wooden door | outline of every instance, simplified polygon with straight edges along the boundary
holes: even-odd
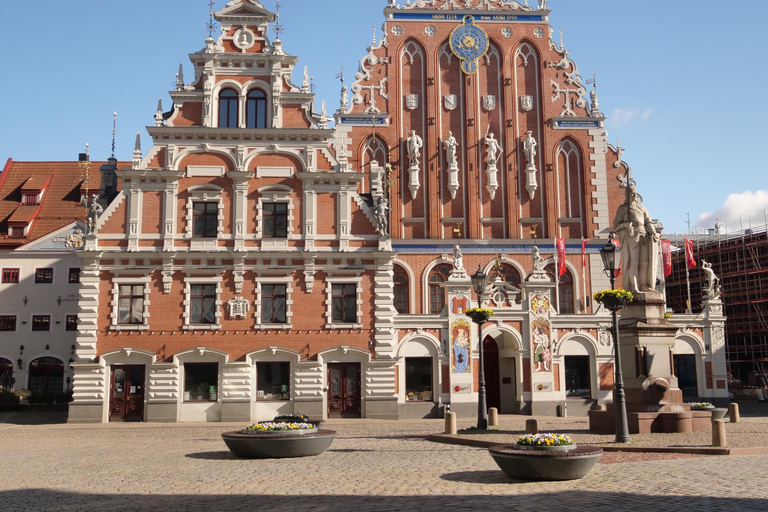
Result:
[[[328,365],[328,418],[361,418],[361,366],[357,363],[336,363]]]
[[[499,353],[496,341],[488,335],[484,340],[483,348],[484,352],[484,364],[486,388],[486,402],[488,408],[495,407],[497,411],[501,412],[500,388]]]
[[[112,366],[111,375],[110,414],[109,421],[118,422],[143,422],[144,403],[145,366]]]

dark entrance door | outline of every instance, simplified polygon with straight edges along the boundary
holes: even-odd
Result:
[[[678,379],[678,385],[683,393],[684,398],[694,398],[698,396],[698,391],[696,375],[696,356],[692,354],[683,354],[679,355],[674,355],[674,369],[675,375]]]
[[[111,381],[110,410],[109,421],[116,422],[143,422],[144,400],[145,366],[126,366],[112,366],[111,375]]]
[[[499,365],[499,356],[498,345],[492,337],[488,336],[484,339],[483,349],[484,351],[484,365],[486,388],[486,402],[488,408],[495,407],[499,412],[501,411]]]
[[[361,366],[357,363],[335,363],[328,365],[328,418],[361,418]]]

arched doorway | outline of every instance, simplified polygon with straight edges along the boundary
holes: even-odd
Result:
[[[499,362],[499,350],[496,341],[490,336],[486,336],[483,343],[485,380],[486,390],[486,402],[488,408],[495,407],[497,411],[501,411],[500,389]]]
[[[34,395],[56,396],[64,391],[64,364],[61,360],[51,357],[42,357],[31,361],[29,368],[29,376],[28,389]]]
[[[521,357],[521,346],[518,335],[511,330],[497,327],[487,331],[483,344],[486,387],[486,398],[488,407],[496,407],[499,413],[511,414],[520,412],[522,407],[522,383],[518,382],[519,368]]]
[[[13,389],[14,380],[13,379],[13,363],[9,360],[0,357],[0,395],[7,392],[10,393]]]

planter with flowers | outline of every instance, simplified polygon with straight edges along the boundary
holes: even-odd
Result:
[[[493,310],[486,308],[470,308],[465,310],[465,315],[469,317],[474,323],[481,325],[487,322],[490,317],[494,314]]]
[[[312,420],[307,416],[303,414],[280,414],[282,415],[275,416],[272,421],[275,422],[302,423],[306,423],[318,428],[322,423],[322,421]]]
[[[596,292],[594,295],[594,300],[601,304],[609,310],[614,311],[621,309],[632,302],[635,298],[631,292],[621,289],[609,289]]]
[[[223,433],[222,438],[229,449],[238,457],[254,459],[269,458],[283,458],[313,456],[324,452],[330,445],[336,435],[335,431],[318,429],[315,425],[299,422],[261,422],[248,425],[244,430]]]
[[[511,478],[519,480],[570,480],[582,478],[592,470],[603,453],[602,448],[586,445],[576,445],[569,436],[554,433],[546,434],[524,435],[519,437],[516,445],[499,445],[489,448],[489,452],[501,470]]]
[[[725,416],[728,410],[724,408],[716,408],[712,403],[706,402],[691,402],[689,404],[692,411],[710,411],[712,415],[712,420],[722,420]]]

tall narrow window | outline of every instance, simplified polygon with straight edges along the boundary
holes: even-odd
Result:
[[[578,397],[589,398],[591,393],[590,390],[590,365],[589,356],[564,356],[565,372],[565,380],[566,396],[571,397]]]
[[[440,314],[445,306],[445,290],[442,285],[448,278],[452,267],[448,264],[440,264],[432,269],[429,275],[429,314]]]
[[[335,284],[332,286],[333,314],[333,321],[343,323],[355,323],[357,314],[356,301],[356,284]]]
[[[118,301],[119,305],[118,318],[118,323],[128,325],[143,324],[144,298],[144,284],[138,285],[120,285]]]
[[[570,271],[566,270],[565,274],[558,277],[558,314],[574,314],[574,283]],[[554,277],[556,270],[555,265],[550,265],[545,269]]]
[[[263,203],[264,238],[286,238],[288,225],[288,203]]]
[[[262,323],[274,323],[276,324],[286,323],[287,285],[262,285]]]
[[[215,238],[218,233],[218,203],[214,202],[205,202],[197,203],[193,203],[194,231],[194,237]]]
[[[214,324],[216,320],[215,316],[216,306],[216,285],[191,285],[191,313],[190,322],[200,324]]]
[[[266,128],[267,110],[267,98],[265,93],[258,89],[253,89],[247,94],[246,109],[246,128]]]
[[[405,270],[401,267],[396,265],[394,268],[394,305],[395,309],[398,313],[405,314],[409,313],[409,287],[408,276]]]
[[[219,128],[238,128],[238,93],[231,89],[224,89],[219,96]]]

